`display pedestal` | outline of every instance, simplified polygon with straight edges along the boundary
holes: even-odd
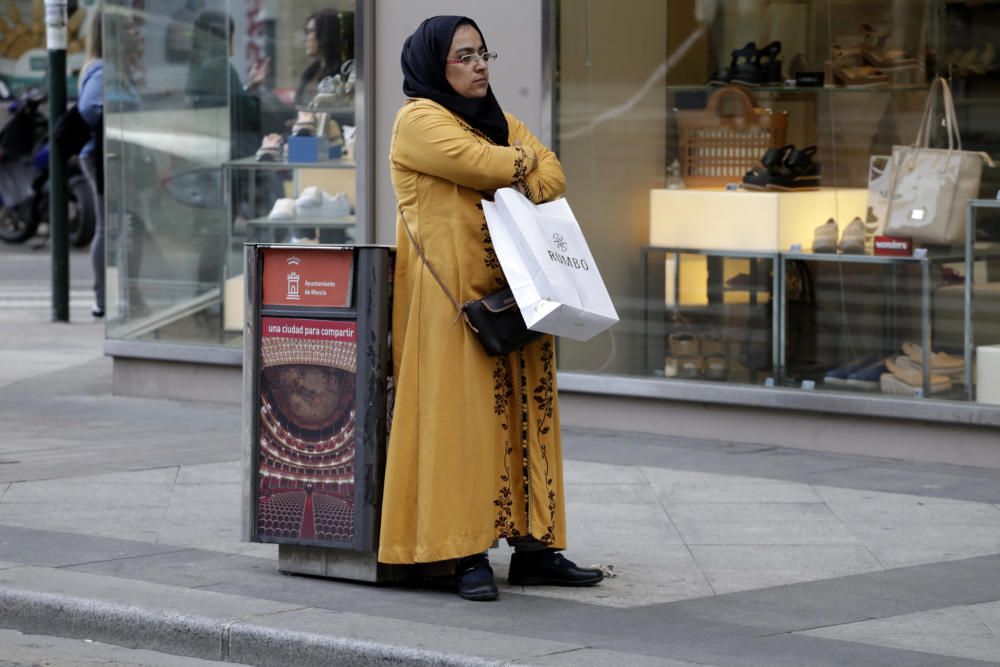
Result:
[[[842,229],[855,217],[865,218],[867,207],[867,190],[858,188],[832,188],[813,191],[793,192],[760,192],[743,190],[729,191],[716,189],[650,190],[650,246],[714,250],[769,252],[788,251],[796,244],[807,250],[811,247],[814,229],[833,217]]]

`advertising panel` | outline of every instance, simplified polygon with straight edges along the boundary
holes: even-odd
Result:
[[[355,537],[354,515],[356,446],[357,322],[264,316],[261,321],[261,338],[259,391],[258,468],[256,515],[256,534],[259,541],[287,544],[351,545]]]

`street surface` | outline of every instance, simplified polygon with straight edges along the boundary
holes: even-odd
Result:
[[[74,251],[72,323],[49,323],[47,252],[0,245],[0,630],[0,666],[94,664],[153,665],[197,664],[192,658],[265,665],[385,664],[692,665],[787,667],[848,665],[921,667],[1000,664],[1000,471],[820,453],[738,443],[580,429],[565,430],[569,557],[585,565],[612,566],[616,576],[591,589],[519,588],[506,584],[508,546],[490,552],[502,596],[497,603],[473,603],[431,586],[377,586],[279,574],[275,546],[240,542],[241,460],[240,406],[113,397],[110,361],[102,355],[103,323],[91,320],[87,254]]]

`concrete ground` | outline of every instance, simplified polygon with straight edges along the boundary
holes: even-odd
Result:
[[[471,603],[434,587],[383,587],[279,574],[275,546],[240,543],[240,412],[239,407],[111,397],[111,362],[101,355],[103,326],[90,321],[86,276],[74,279],[73,324],[50,324],[45,278],[32,274],[38,258],[0,250],[0,616],[0,664],[176,664],[171,655],[258,665],[399,664],[668,665],[1000,665],[1000,471],[815,453],[740,443],[673,439],[636,433],[565,430],[569,556],[582,564],[611,567],[616,576],[591,589],[502,587],[497,603]],[[499,583],[505,580],[509,550],[503,545],[491,554]],[[4,275],[14,265],[24,279]]]

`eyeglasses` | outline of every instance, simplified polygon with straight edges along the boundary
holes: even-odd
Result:
[[[472,66],[476,64],[481,60],[488,65],[491,61],[495,61],[498,57],[498,52],[485,52],[481,54],[468,54],[456,59],[447,59],[445,64],[461,64],[467,66]]]

